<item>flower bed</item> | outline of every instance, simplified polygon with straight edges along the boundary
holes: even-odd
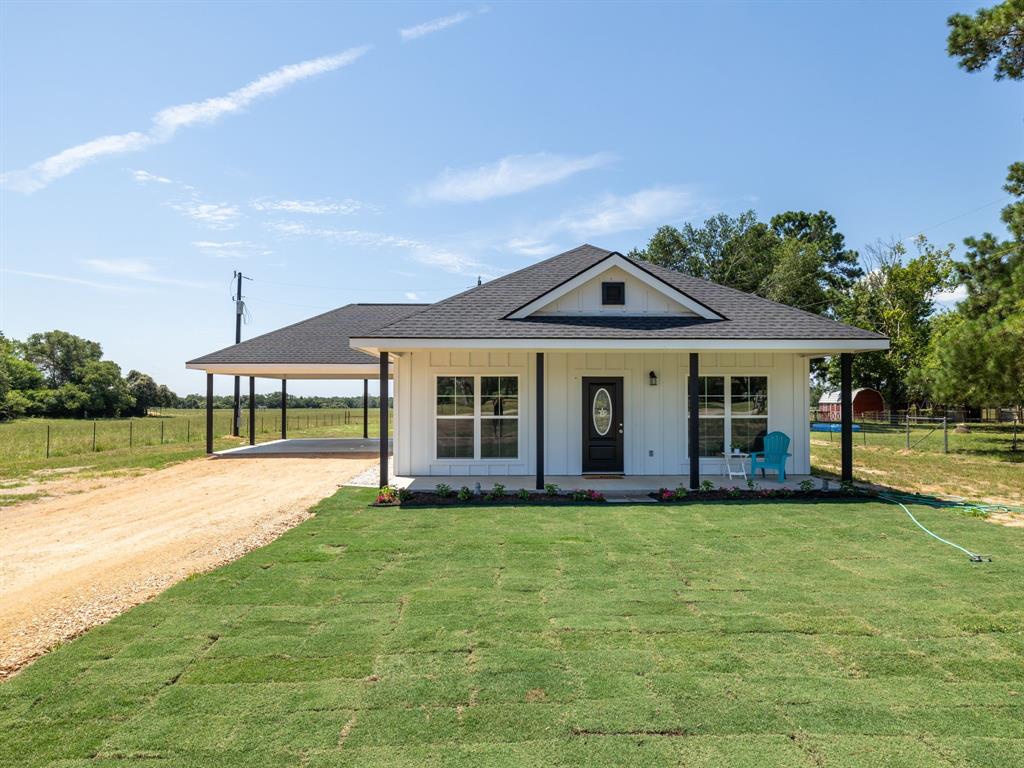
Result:
[[[601,503],[607,501],[601,492],[590,489],[579,489],[566,492],[551,484],[545,486],[545,491],[530,491],[526,490],[510,491],[498,483],[490,489],[474,489],[464,486],[457,490],[441,483],[432,491],[411,491],[390,486],[380,489],[375,506],[440,506],[496,504],[508,505],[527,504],[559,505]]]

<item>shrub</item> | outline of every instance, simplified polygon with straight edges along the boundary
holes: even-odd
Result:
[[[409,489],[404,487],[397,490],[397,497],[399,502],[403,503],[410,500],[413,494]]]
[[[734,487],[727,490],[727,496],[730,498],[738,498],[742,495],[740,489]]]
[[[396,504],[400,501],[399,491],[394,486],[388,485],[379,489],[376,499],[376,503],[380,505],[391,505]]]
[[[815,485],[814,481],[808,479],[804,479],[799,484],[799,489],[804,492],[809,492],[814,490]]]
[[[454,493],[450,486],[444,483],[440,483],[435,486],[435,492],[439,497],[444,498],[450,498]]]
[[[658,498],[662,501],[678,501],[685,500],[688,496],[688,489],[681,485],[674,489],[662,488],[658,490]]]
[[[473,497],[473,493],[471,489],[466,486],[462,486],[458,492],[457,497],[459,501],[464,502],[470,501]]]
[[[520,489],[517,494],[519,500],[524,501],[528,501],[530,497],[530,491],[526,489]]]
[[[746,481],[747,490],[752,491],[756,491],[758,488],[758,484],[752,478],[748,478]]]
[[[700,484],[701,490],[707,492],[714,490],[714,483],[709,480],[703,480]]]
[[[558,485],[553,483],[549,483],[544,485],[544,490],[548,496],[556,496],[561,491]]]
[[[607,499],[600,492],[589,489],[578,489],[571,492],[570,496],[573,501],[582,502],[603,502]]]
[[[499,500],[503,498],[506,494],[506,489],[504,485],[496,482],[492,487],[491,491],[487,494],[485,498],[490,501]]]

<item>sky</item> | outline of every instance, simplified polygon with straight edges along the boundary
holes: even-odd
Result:
[[[923,234],[942,245],[985,231],[999,232],[1005,170],[1022,152],[1020,85],[962,71],[945,52],[946,16],[979,8],[978,3],[437,4],[6,2],[0,6],[0,331],[15,339],[57,327],[100,342],[108,359],[149,373],[181,394],[203,391],[203,373],[184,369],[186,360],[233,343],[232,273],[246,274],[244,339],[351,302],[434,301],[585,242],[622,251],[644,244],[656,228],[754,209],[764,219],[786,210],[829,210],[852,247]],[[304,394],[355,394],[362,386],[351,382],[297,382],[289,390]],[[217,376],[217,393],[228,393],[231,379]],[[277,389],[277,382],[258,382],[259,392]]]

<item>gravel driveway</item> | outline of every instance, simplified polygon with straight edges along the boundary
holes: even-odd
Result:
[[[308,508],[335,491],[337,487],[377,463],[367,458],[265,458],[240,460],[194,460],[140,476],[118,479],[100,487],[0,510],[0,680],[53,647],[147,599],[188,575],[216,567],[272,540],[308,516]]]

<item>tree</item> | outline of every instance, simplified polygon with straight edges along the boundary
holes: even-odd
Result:
[[[634,249],[630,255],[665,267],[820,314],[832,314],[841,295],[861,273],[856,252],[845,248],[844,236],[837,231],[834,217],[824,211],[813,213],[791,211],[774,216],[769,224],[761,222],[753,211],[747,211],[734,218],[722,213],[709,218],[699,228],[688,223],[680,229],[665,225],[656,231],[645,249]]]
[[[880,390],[891,408],[905,407],[911,400],[920,400],[924,393],[910,389],[914,379],[910,373],[921,368],[929,350],[935,296],[955,284],[953,263],[950,256],[954,247],[936,248],[921,235],[915,242],[917,255],[904,262],[907,250],[903,243],[878,244],[869,248],[865,261],[869,269],[866,275],[856,282],[838,307],[838,319],[849,324],[875,331],[890,338],[890,350],[856,355],[853,362],[853,377],[856,385]],[[839,361],[837,357],[829,362],[827,377],[836,389],[840,380]]]
[[[994,77],[997,81],[1005,78],[1016,79],[1024,78],[1024,0],[1008,0],[991,8],[978,10],[973,17],[963,14],[953,14],[947,21],[950,31],[947,41],[947,51],[950,56],[959,57],[959,65],[969,72],[985,69],[995,60],[996,64]]]
[[[142,416],[146,415],[149,408],[159,406],[159,387],[152,377],[133,369],[126,375],[126,381],[129,392],[134,400],[133,414]]]
[[[100,360],[102,356],[101,346],[97,343],[60,330],[48,331],[50,332],[31,334],[24,344],[25,358],[37,366],[45,374],[48,384],[53,388],[58,388],[66,383],[73,383],[80,380],[81,372],[86,363]]]
[[[112,361],[90,360],[80,370],[81,378],[78,387],[85,395],[84,406],[76,415],[107,416],[118,416],[129,411],[134,403],[127,384],[121,377],[120,367]]]

